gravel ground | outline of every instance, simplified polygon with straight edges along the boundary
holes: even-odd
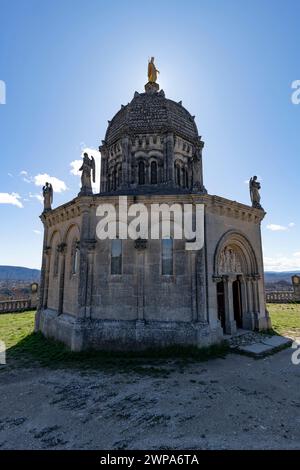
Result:
[[[0,413],[0,449],[214,449],[300,449],[300,365],[293,365],[290,358],[293,350],[289,348],[274,355],[258,360],[230,353],[225,359],[214,359],[207,362],[191,363],[183,367],[174,361],[166,361],[157,367],[160,375],[154,374],[152,366],[142,372],[107,372],[92,370],[52,369],[36,367],[24,369],[2,366],[0,373],[1,408]]]

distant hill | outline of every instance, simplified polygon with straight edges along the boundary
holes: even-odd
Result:
[[[0,281],[10,280],[19,281],[28,281],[30,282],[39,281],[40,275],[40,270],[36,269],[32,269],[24,267],[8,266],[0,265]],[[267,271],[265,274],[265,283],[281,283],[283,280],[283,284],[287,283],[291,286],[291,276],[294,274],[300,274],[300,271],[282,272],[278,272]]]
[[[265,282],[268,283],[277,283],[281,281],[285,281],[289,283],[290,285],[292,284],[291,279],[292,275],[296,274],[300,274],[300,271],[282,272],[275,272],[269,271],[271,272],[266,271],[268,272],[265,272]]]
[[[24,267],[10,266],[8,266],[0,265],[0,281],[8,281],[6,280],[19,281],[38,282],[40,278],[40,270],[36,269],[32,269]]]

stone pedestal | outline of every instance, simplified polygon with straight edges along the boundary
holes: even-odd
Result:
[[[145,89],[146,93],[155,93],[159,91],[159,84],[154,82],[149,82],[145,85]]]

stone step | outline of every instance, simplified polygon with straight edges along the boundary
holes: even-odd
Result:
[[[273,354],[283,349],[291,346],[292,340],[289,338],[274,335],[274,336],[265,339],[259,342],[254,343],[247,345],[242,345],[235,348],[234,349],[235,352],[257,358],[261,358],[267,356],[265,355]]]

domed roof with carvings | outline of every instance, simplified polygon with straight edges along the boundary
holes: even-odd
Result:
[[[149,133],[161,134],[167,132],[173,132],[177,135],[191,142],[195,142],[199,140],[198,131],[195,122],[194,117],[183,107],[181,102],[178,103],[172,100],[166,98],[163,90],[158,91],[158,84],[156,89],[152,83],[145,86],[146,92],[142,93],[135,92],[134,96],[131,102],[121,108],[109,123],[105,138],[106,145],[111,145],[125,134],[134,135]]]

